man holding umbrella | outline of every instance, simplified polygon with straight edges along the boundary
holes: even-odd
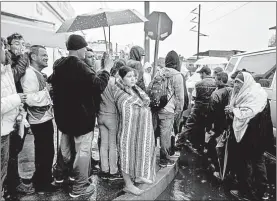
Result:
[[[58,59],[54,64],[54,70],[52,78],[54,111],[55,117],[58,129],[62,132],[61,145],[61,150],[64,162],[66,163],[70,163],[72,156],[72,150],[76,151],[76,153],[73,165],[73,173],[75,181],[71,192],[69,193],[71,197],[76,198],[83,195],[90,195],[94,193],[94,188],[88,180],[89,174],[91,155],[91,149],[93,134],[95,123],[96,111],[95,98],[103,92],[107,85],[109,78],[109,73],[111,66],[108,61],[104,69],[96,75],[93,71],[89,70],[84,61],[86,51],[87,43],[83,37],[79,35],[72,34],[70,35],[66,44],[69,56]],[[73,144],[69,143],[73,140]]]

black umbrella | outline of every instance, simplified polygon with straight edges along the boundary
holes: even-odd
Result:
[[[106,38],[105,27],[109,27],[109,45],[110,43],[110,26],[137,23],[148,21],[144,16],[134,9],[116,10],[109,9],[105,9],[101,8],[94,12],[81,15],[79,15],[71,19],[65,21],[60,27],[57,31],[57,33],[67,32],[71,32],[89,29],[103,27],[105,40],[106,42]],[[106,45],[106,49],[107,47],[107,43]]]

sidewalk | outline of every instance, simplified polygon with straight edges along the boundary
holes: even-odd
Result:
[[[36,194],[24,196],[23,195],[19,196],[20,200],[25,201],[29,201],[52,200],[50,201],[59,200],[144,200],[148,199],[154,200],[166,189],[169,184],[174,178],[178,170],[178,158],[174,158],[176,162],[175,166],[161,169],[157,172],[157,176],[155,184],[150,185],[140,185],[139,187],[145,191],[145,193],[139,197],[128,194],[122,191],[124,184],[123,180],[112,181],[106,180],[101,179],[98,175],[92,175],[91,179],[96,187],[95,193],[89,198],[85,198],[81,197],[77,199],[72,199],[68,194],[68,188],[63,188],[57,192],[53,193],[47,193],[43,195]],[[35,169],[34,160],[34,139],[33,135],[27,135],[26,138],[23,149],[19,156],[19,168],[20,176],[25,179],[30,179],[32,176]],[[56,151],[56,133],[55,135],[55,153]],[[56,160],[56,152],[55,154],[54,163]],[[95,132],[98,132],[97,128]]]

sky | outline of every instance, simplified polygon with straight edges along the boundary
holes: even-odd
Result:
[[[168,52],[173,50],[187,58],[192,56],[197,53],[197,32],[188,31],[195,25],[189,21],[197,15],[189,13],[201,3],[201,26],[200,32],[207,35],[208,37],[200,36],[200,51],[215,50],[239,50],[248,51],[267,48],[269,38],[272,33],[269,28],[276,25],[276,2],[150,2],[150,13],[154,11],[166,12],[173,22],[172,34],[159,44],[159,57],[165,57]],[[114,47],[116,42],[120,45],[132,44],[144,46],[144,23],[136,23],[138,24],[120,25],[111,27],[111,41]],[[144,2],[113,2],[104,1],[100,2],[71,2],[71,3],[77,14],[87,13],[100,8],[121,9],[135,9],[139,12],[144,15]],[[90,41],[98,40],[104,40],[103,28],[98,28],[84,31]],[[154,60],[154,54],[155,42],[151,39],[150,46],[150,61]]]

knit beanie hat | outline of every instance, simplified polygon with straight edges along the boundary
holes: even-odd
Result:
[[[119,76],[123,79],[126,75],[128,73],[135,70],[133,70],[133,69],[127,66],[124,66],[120,68],[118,72]]]
[[[87,42],[85,40],[82,36],[74,34],[70,35],[66,43],[67,50],[78,50],[88,46]]]

